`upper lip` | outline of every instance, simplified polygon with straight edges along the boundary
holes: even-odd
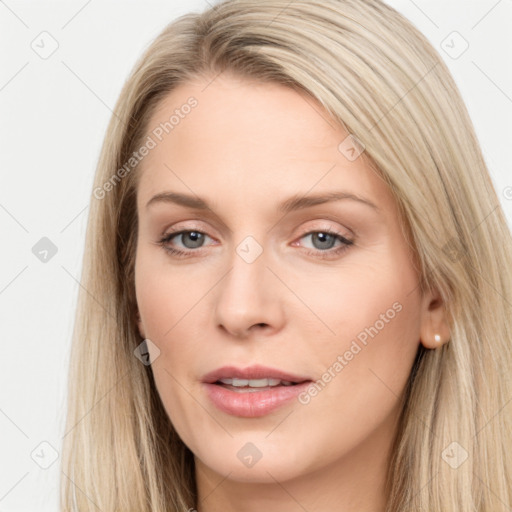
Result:
[[[244,368],[233,366],[225,366],[212,371],[203,376],[202,381],[206,383],[214,383],[221,379],[231,378],[246,379],[255,379],[272,378],[298,383],[312,380],[308,377],[302,376],[289,373],[282,370],[258,365],[255,365]]]

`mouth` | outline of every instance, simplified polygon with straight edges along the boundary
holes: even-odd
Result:
[[[246,368],[239,368],[231,366],[217,369],[204,376],[203,381],[207,395],[213,404],[221,411],[230,415],[248,418],[263,416],[290,402],[306,389],[312,381],[311,378],[293,374],[284,371],[261,366],[254,366]]]
[[[244,368],[233,366],[225,366],[217,369],[203,376],[202,380],[204,383],[231,386],[238,389],[243,388],[263,388],[281,386],[291,386],[312,380],[311,377],[298,375],[282,370],[259,365],[254,365],[249,367]]]
[[[213,384],[221,386],[232,391],[240,393],[265,391],[281,387],[286,387],[295,386],[304,382],[311,382],[307,380],[299,382],[278,379],[276,378],[248,379],[230,378],[224,378],[216,381]]]

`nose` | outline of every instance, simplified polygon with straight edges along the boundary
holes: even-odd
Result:
[[[217,291],[215,298],[215,321],[218,327],[235,337],[244,339],[250,337],[252,333],[269,334],[281,330],[285,319],[282,296],[284,292],[282,283],[275,277],[275,269],[270,270],[266,267],[269,262],[264,250],[253,262],[246,259],[234,250],[230,262],[230,270],[216,287]]]

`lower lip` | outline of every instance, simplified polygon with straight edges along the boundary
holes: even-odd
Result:
[[[273,388],[260,391],[233,391],[221,385],[209,383],[204,383],[208,395],[210,399],[218,409],[228,414],[241,417],[251,418],[263,416],[283,406],[293,400],[311,384],[311,380],[300,384],[285,386],[277,386]]]

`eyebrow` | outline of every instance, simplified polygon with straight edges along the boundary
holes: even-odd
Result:
[[[294,195],[278,205],[277,211],[284,214],[294,211],[330,202],[342,200],[350,200],[359,202],[368,206],[379,212],[380,210],[374,203],[365,198],[346,191],[335,191],[333,192],[311,195]],[[200,197],[174,192],[164,192],[155,195],[146,203],[146,208],[156,203],[169,203],[200,210],[212,210],[206,200]]]

